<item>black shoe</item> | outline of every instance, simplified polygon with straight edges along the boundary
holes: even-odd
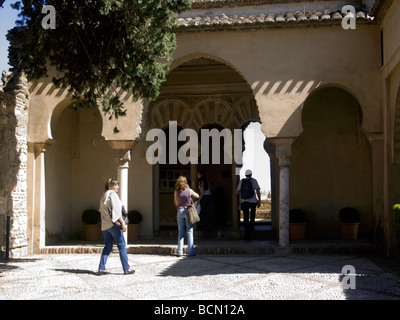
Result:
[[[128,269],[130,270],[124,271],[124,275],[134,274],[135,272],[136,271],[132,269]]]
[[[110,272],[106,270],[98,270],[97,274],[98,276],[110,274]]]

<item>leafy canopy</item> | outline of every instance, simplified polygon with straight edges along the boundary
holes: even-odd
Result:
[[[20,19],[17,23],[17,27],[9,31],[7,37],[12,44],[9,50],[9,61],[13,71],[24,71],[29,80],[46,77],[49,67],[54,67],[58,75],[52,79],[57,87],[67,87],[74,98],[75,107],[101,106],[104,113],[116,118],[127,114],[117,92],[121,89],[130,92],[134,99],[145,98],[152,100],[157,97],[161,83],[164,81],[176,43],[175,35],[171,31],[175,24],[177,14],[190,8],[190,0],[22,0],[12,4],[14,8],[21,10]],[[42,28],[42,20],[46,17],[41,8],[46,5],[53,5],[56,11],[56,29],[46,29]]]

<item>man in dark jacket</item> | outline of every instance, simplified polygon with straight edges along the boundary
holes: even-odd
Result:
[[[261,207],[261,199],[260,188],[258,183],[256,179],[252,178],[252,170],[246,170],[245,174],[246,178],[245,178],[240,181],[236,191],[236,194],[240,195],[241,201],[241,208],[243,212],[245,229],[245,240],[251,240],[252,231],[254,230],[254,225],[256,210],[256,206]]]

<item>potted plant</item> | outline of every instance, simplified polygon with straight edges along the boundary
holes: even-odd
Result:
[[[128,212],[128,217],[129,221],[128,228],[128,241],[130,241],[137,240],[139,235],[139,229],[140,223],[142,220],[142,215],[139,211],[135,210],[133,210]]]
[[[84,225],[85,240],[88,241],[95,241],[99,240],[100,230],[100,219],[101,221],[100,213],[98,210],[92,209],[87,209],[89,210],[85,210],[82,214],[82,221]]]
[[[357,209],[349,207],[344,207],[346,208],[342,208],[339,212],[340,228],[341,236],[343,240],[356,240],[358,235],[358,231],[360,222],[360,215]]]
[[[300,209],[291,209],[289,212],[289,236],[290,240],[296,241],[300,241],[305,239],[306,225],[306,215],[304,211]]]

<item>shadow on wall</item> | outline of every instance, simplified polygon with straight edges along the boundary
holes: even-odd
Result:
[[[292,147],[292,158],[290,170],[290,194],[291,208],[301,208],[307,213],[308,227],[308,237],[315,238],[335,239],[339,237],[338,218],[338,211],[344,207],[353,207],[358,209],[361,214],[360,236],[368,238],[372,237],[372,182],[371,153],[370,146],[361,129],[362,118],[361,109],[356,99],[349,93],[342,89],[334,87],[326,87],[311,94],[304,104],[302,112],[302,123],[304,130],[294,143]]]
[[[66,106],[59,113],[58,121],[54,122],[52,128],[55,139],[50,150],[46,154],[46,244],[56,243],[60,241],[83,239],[83,226],[81,218],[83,211],[90,209],[98,209],[100,197],[104,191],[104,184],[107,178],[116,176],[116,165],[113,151],[101,135],[102,123],[100,112],[97,108],[75,110]]]

